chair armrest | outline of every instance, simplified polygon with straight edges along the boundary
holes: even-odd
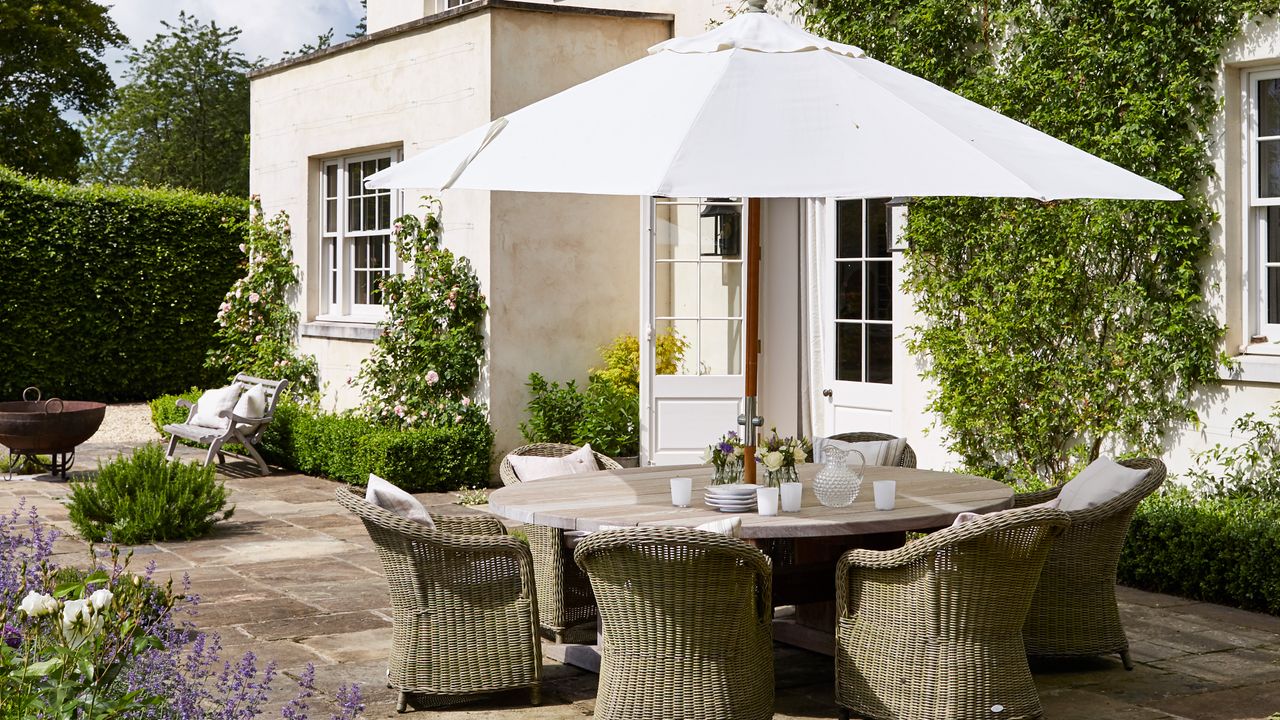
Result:
[[[1026,493],[1014,494],[1012,508],[1021,508],[1046,502],[1055,499],[1061,491],[1062,487],[1060,486],[1039,491]]]
[[[495,518],[483,515],[461,515],[457,516],[433,515],[432,519],[438,530],[452,534],[474,536],[507,536],[507,528]]]
[[[194,408],[195,404],[188,400],[184,398],[180,398],[176,400],[176,407],[183,408]]]

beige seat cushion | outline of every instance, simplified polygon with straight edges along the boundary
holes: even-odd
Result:
[[[434,522],[423,505],[409,493],[374,474],[370,474],[367,485],[365,499],[372,504],[402,517],[419,523],[431,529],[435,528]]]
[[[531,482],[548,478],[596,471],[600,469],[594,454],[588,444],[570,454],[562,457],[550,457],[515,455],[507,456],[520,482]]]
[[[1098,457],[1074,478],[1063,486],[1058,496],[1060,509],[1064,511],[1073,511],[1085,509],[1102,504],[1138,486],[1148,475],[1150,469],[1134,469],[1123,466],[1106,457]]]
[[[848,442],[830,438],[819,438],[814,441],[814,463],[823,463],[825,450],[829,447],[847,451],[855,450],[862,454],[868,466],[895,466],[906,444],[906,438],[896,438],[889,440],[881,440],[854,442]],[[857,456],[850,454],[848,461],[850,465],[856,466],[858,462]]]
[[[953,522],[951,527],[957,527],[982,517],[1011,512],[1018,510],[1034,508],[1040,508],[1059,509],[1060,498],[1054,498],[1043,503],[1034,504],[1023,508],[1009,508],[985,513],[963,512],[959,513]]]

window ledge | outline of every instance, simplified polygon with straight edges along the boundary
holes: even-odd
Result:
[[[327,338],[352,341],[370,342],[379,337],[381,331],[374,322],[350,322],[314,321],[301,324],[300,332],[302,336]]]
[[[1280,356],[1271,354],[1249,353],[1235,356],[1231,359],[1237,364],[1232,368],[1225,368],[1220,370],[1220,378],[1224,380],[1253,383],[1280,384]]]

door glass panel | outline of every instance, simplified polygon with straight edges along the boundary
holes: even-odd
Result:
[[[836,379],[841,381],[862,382],[862,325],[858,323],[836,323]]]
[[[867,367],[866,372],[867,382],[888,384],[892,383],[892,326],[887,324],[867,324],[866,329]]]
[[[862,319],[862,262],[837,262],[837,319]]]
[[[700,324],[699,360],[698,375],[733,375],[742,373],[742,320],[702,320]]]
[[[863,205],[861,201],[842,201],[837,203],[837,258],[862,258],[862,225]]]
[[[742,297],[742,264],[734,262],[704,262],[700,264],[701,306],[701,317],[737,317],[742,315],[741,301]]]
[[[689,344],[675,374],[680,375],[698,375],[697,347],[699,337],[698,320],[656,320],[655,325],[655,331],[660,335],[673,331]]]
[[[867,298],[867,318],[873,320],[892,320],[892,261],[867,261],[866,266]]]
[[[867,257],[886,258],[890,257],[891,231],[891,215],[886,200],[867,200],[868,223]]]
[[[892,214],[886,199],[838,201],[836,206],[835,329],[835,380],[851,382],[892,383],[892,337],[893,266],[891,258]]]
[[[681,259],[694,260],[700,256],[701,222],[698,203],[687,204],[657,205],[655,209],[655,258],[659,260]]]

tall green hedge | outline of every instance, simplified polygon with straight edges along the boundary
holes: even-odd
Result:
[[[0,399],[15,399],[27,385],[39,386],[47,396],[113,401],[142,399],[216,381],[204,368],[204,356],[212,345],[216,314],[223,295],[240,274],[238,246],[242,239],[223,219],[244,217],[248,208],[243,200],[182,191],[78,186],[30,179],[0,167],[0,359]]]

